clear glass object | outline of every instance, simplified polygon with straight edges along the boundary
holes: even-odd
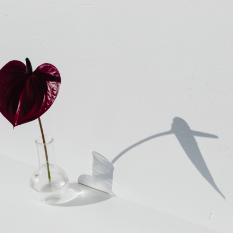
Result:
[[[54,139],[49,136],[45,136],[45,144],[40,136],[36,141],[38,156],[39,167],[33,174],[30,179],[29,184],[29,188],[32,194],[37,200],[47,204],[52,204],[60,200],[66,193],[68,189],[69,185],[69,181],[67,173],[60,167],[55,164],[54,145]]]

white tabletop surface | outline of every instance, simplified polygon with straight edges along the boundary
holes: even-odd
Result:
[[[35,233],[39,232],[54,233],[59,233],[64,232],[69,233],[84,232],[106,232],[110,233],[121,232],[131,232],[135,233],[140,232],[177,233],[207,233],[214,232],[191,224],[175,218],[121,199],[76,183],[71,183],[67,196],[62,200],[60,204],[54,205],[46,205],[35,200],[31,195],[29,191],[28,181],[35,168],[26,165],[10,159],[0,156],[0,171],[1,193],[1,208],[0,212],[1,216],[0,232]],[[75,194],[76,196],[73,200],[68,200]]]

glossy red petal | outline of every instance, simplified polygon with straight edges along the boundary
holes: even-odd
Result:
[[[21,76],[26,74],[26,67],[23,63],[19,61],[14,60],[9,62],[0,70],[0,100],[5,91],[6,92],[10,85],[10,81],[11,82],[15,79],[19,79]],[[4,85],[6,86],[3,88],[2,87],[4,83],[5,85],[7,81],[8,82],[8,86]]]
[[[27,81],[27,77],[25,74],[20,77],[20,78],[6,81],[1,87],[0,90],[0,94],[2,94],[0,100],[0,110],[3,115],[14,125],[14,116],[18,108],[20,96],[24,89],[26,81]]]
[[[60,74],[56,67],[51,64],[47,63],[45,63],[43,64],[38,67],[37,68],[34,72],[35,75],[41,75],[41,78],[43,75],[43,78],[47,81],[54,81],[60,83],[61,83],[61,79]]]
[[[11,71],[17,72],[15,71],[22,72],[26,72],[26,68],[25,64],[19,61],[15,60],[8,62],[0,71],[0,77],[4,74],[8,72],[13,72]]]
[[[11,61],[4,66],[0,71],[0,110],[4,117],[14,126],[29,122],[36,119],[46,112],[50,108],[57,96],[61,82],[61,78],[59,72],[56,67],[50,64],[46,63],[39,66],[30,76],[26,71],[26,66],[22,62],[16,61]]]

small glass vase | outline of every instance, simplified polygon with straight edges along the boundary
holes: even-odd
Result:
[[[37,146],[38,156],[39,167],[30,178],[29,187],[32,194],[37,200],[47,204],[52,204],[60,200],[66,193],[68,189],[69,185],[69,181],[67,173],[60,167],[55,164],[54,145],[54,139],[49,136],[45,136],[45,144],[40,136],[35,142]]]

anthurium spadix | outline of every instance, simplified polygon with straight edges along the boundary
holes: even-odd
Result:
[[[55,100],[58,94],[61,82],[61,78],[59,72],[56,67],[51,64],[45,63],[37,67],[37,69],[33,72],[31,64],[28,58],[26,58],[26,65],[20,61],[14,60],[7,63],[0,71],[0,111],[5,118],[13,125],[13,127],[32,121],[38,118],[46,112],[51,106]]]

